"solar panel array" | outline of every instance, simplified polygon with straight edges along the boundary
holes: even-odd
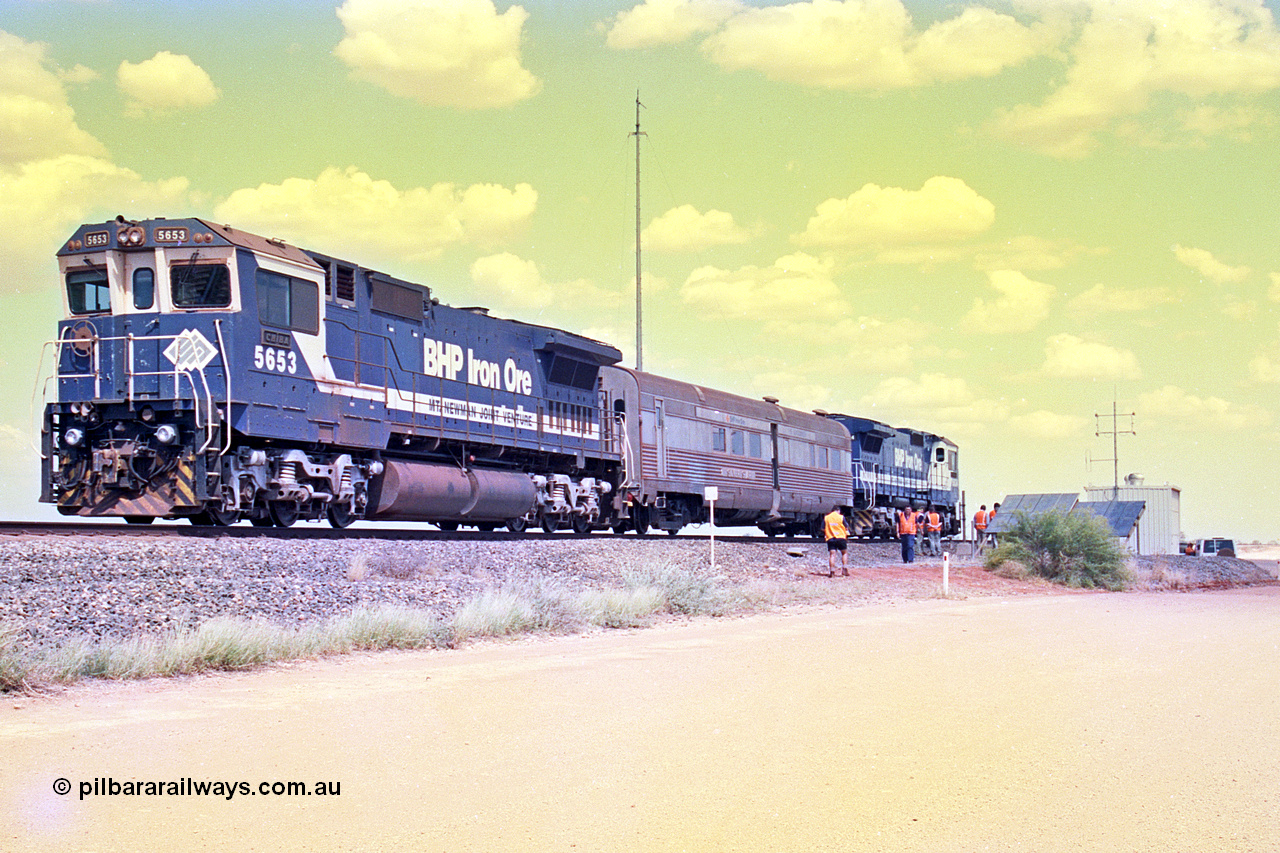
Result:
[[[1066,514],[1074,512],[1088,512],[1103,519],[1110,525],[1114,535],[1123,538],[1129,537],[1146,507],[1146,501],[1120,501],[1080,502],[1077,494],[1071,493],[1009,495],[1002,503],[996,517],[988,524],[987,533],[1007,533],[1014,523],[1017,512],[1032,515],[1056,511]]]
[[[988,524],[987,533],[1006,533],[1014,522],[1015,514],[1019,512],[1031,515],[1055,511],[1069,514],[1079,501],[1079,496],[1073,493],[1009,495],[1002,503],[996,517]]]
[[[1076,510],[1088,512],[1104,519],[1111,527],[1114,535],[1125,539],[1133,532],[1146,505],[1146,501],[1122,501],[1114,500],[1102,502],[1083,502],[1077,505]]]

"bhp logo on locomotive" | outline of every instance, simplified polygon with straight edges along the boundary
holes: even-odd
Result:
[[[513,358],[508,358],[503,365],[476,357],[474,351],[468,347],[465,352],[460,345],[424,338],[424,375],[456,381],[465,364],[465,383],[487,388],[528,395],[532,393],[532,372],[519,368]]]
[[[918,455],[910,452],[902,448],[894,448],[893,451],[895,467],[906,468],[923,473],[924,467],[923,459]]]

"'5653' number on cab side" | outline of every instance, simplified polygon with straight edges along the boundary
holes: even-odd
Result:
[[[293,351],[260,345],[256,345],[254,352],[254,365],[256,369],[280,373],[297,374],[297,354]]]

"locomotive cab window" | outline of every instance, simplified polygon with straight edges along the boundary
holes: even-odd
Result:
[[[108,275],[106,268],[87,268],[69,271],[66,276],[66,281],[69,309],[72,314],[106,313],[110,311]]]
[[[225,264],[196,264],[185,262],[174,265],[170,270],[171,292],[174,308],[222,308],[229,307],[231,303],[231,285],[229,269]]]
[[[134,270],[132,278],[132,299],[134,308],[138,310],[145,310],[153,308],[155,293],[155,281],[154,270],[146,267]]]
[[[259,319],[264,325],[314,334],[319,332],[319,305],[318,286],[313,282],[294,278],[265,270],[258,269],[256,278]]]

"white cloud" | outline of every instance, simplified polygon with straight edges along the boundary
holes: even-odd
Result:
[[[832,264],[803,253],[797,253],[779,259],[769,267],[748,266],[732,271],[706,266],[693,271],[681,289],[681,296],[684,302],[696,309],[721,315],[780,320],[799,315],[833,317],[846,313],[849,306],[831,277]]]
[[[1106,250],[1090,249],[1066,240],[1041,238],[1035,236],[1026,235],[1009,239],[1003,243],[986,245],[973,253],[974,266],[980,270],[1014,269],[1038,271],[1063,268],[1082,255],[1100,254]]]
[[[1019,271],[1009,270],[996,270],[988,273],[990,284],[1000,295],[993,301],[989,302],[980,297],[976,299],[972,308],[961,320],[961,327],[966,330],[992,334],[1027,332],[1035,328],[1048,316],[1050,303],[1056,294],[1056,289],[1051,285],[1032,280]]]
[[[1173,302],[1177,299],[1169,289],[1162,287],[1123,289],[1110,288],[1100,283],[1072,298],[1068,304],[1069,310],[1076,314],[1090,317],[1102,313],[1119,313],[1142,312],[1159,305]]]
[[[208,74],[188,56],[161,51],[152,58],[136,64],[124,60],[117,69],[117,87],[130,99],[125,112],[134,115],[208,106],[218,100],[220,93]]]
[[[1200,398],[1174,385],[1167,385],[1158,390],[1140,395],[1138,411],[1139,416],[1153,423],[1158,422],[1164,426],[1175,426],[1190,430],[1214,433],[1264,427],[1271,422],[1271,415],[1260,407],[1244,404],[1236,404],[1215,396]]]
[[[982,399],[971,389],[963,378],[930,372],[915,379],[901,376],[886,378],[871,392],[863,396],[859,402],[860,411],[867,416],[894,423],[912,423],[935,432],[953,437],[986,433],[992,424],[1005,421],[1009,415],[1008,406],[1002,402]]]
[[[1014,415],[1009,418],[1010,427],[1017,433],[1036,439],[1054,441],[1062,441],[1080,437],[1087,434],[1090,426],[1088,419],[1079,416],[1063,415],[1045,410],[1038,410],[1026,414]]]
[[[565,307],[591,305],[593,311],[606,314],[621,303],[621,293],[605,291],[585,279],[555,283],[546,281],[535,262],[523,259],[511,253],[501,253],[476,259],[470,270],[475,292],[484,302],[500,306],[518,316],[525,316],[555,306]]]
[[[609,47],[617,49],[639,49],[680,42],[696,34],[713,32],[723,22],[743,8],[742,3],[737,0],[646,0],[641,4],[618,13],[607,34],[606,42]]]
[[[106,154],[104,146],[78,126],[64,86],[64,77],[48,62],[45,45],[26,41],[0,29],[0,165],[13,164],[66,154],[100,157]],[[72,73],[71,78],[83,77]]]
[[[742,11],[727,20],[723,28],[703,42],[703,49],[718,65],[731,70],[753,69],[773,79],[813,86],[851,90],[886,90],[944,81],[992,76],[1039,53],[1058,40],[1058,33],[1042,25],[1025,26],[1010,16],[979,7],[969,8],[954,18],[938,22],[923,32],[917,30],[900,0],[814,0]]]
[[[962,179],[936,175],[928,179],[918,191],[867,184],[845,199],[829,199],[819,204],[804,232],[793,238],[797,244],[847,248],[946,243],[974,237],[990,228],[995,218],[994,205],[969,187]]]
[[[1063,333],[1049,338],[1045,347],[1046,359],[1041,371],[1044,375],[1053,378],[1122,379],[1140,379],[1141,371],[1136,356],[1130,351],[1115,348],[1102,343],[1087,341],[1075,336]]]
[[[1197,272],[1203,277],[1217,284],[1240,282],[1248,278],[1252,270],[1246,266],[1233,267],[1218,260],[1207,250],[1174,245],[1172,249],[1177,260]]]
[[[46,268],[59,243],[68,237],[75,226],[119,213],[142,215],[150,211],[165,211],[184,208],[189,201],[188,180],[181,178],[150,182],[131,170],[120,167],[100,158],[73,154],[25,162],[15,167],[0,167],[0,221],[6,222],[5,254],[8,266],[5,277],[6,286],[20,289],[26,284],[23,273]],[[14,269],[15,260],[23,265]]]
[[[347,0],[336,11],[347,33],[333,52],[352,69],[354,76],[425,105],[477,109],[509,106],[537,94],[541,84],[535,76],[521,65],[521,38],[528,12],[516,4],[499,14],[491,0]]]
[[[341,170],[330,166],[317,179],[289,178],[279,184],[267,184],[235,191],[214,209],[217,216],[240,227],[288,239],[318,250],[366,255],[369,249],[412,260],[436,257],[447,247],[461,243],[486,245],[502,240],[527,223],[536,208],[537,192],[526,183],[512,189],[488,183],[461,188],[449,182],[401,190],[384,180],[377,180],[354,167]]]
[[[1175,4],[1160,0],[1090,0],[1072,7],[1058,7],[1057,12],[1079,9],[1078,36],[1068,47],[1069,62],[1064,83],[1039,105],[1023,104],[998,114],[989,129],[998,136],[1057,157],[1084,157],[1098,145],[1098,135],[1116,127],[1122,118],[1147,112],[1155,95],[1166,92],[1197,102],[1216,97],[1249,96],[1280,87],[1280,36],[1271,13],[1262,3],[1225,3],[1214,0],[1183,0]],[[1222,118],[1203,114],[1184,118],[1184,129],[1206,132],[1219,132]],[[1228,130],[1236,136],[1248,114],[1235,112]]]
[[[696,252],[715,246],[745,243],[749,238],[748,231],[735,224],[731,214],[714,209],[702,214],[691,205],[682,205],[666,212],[652,221],[642,232],[642,244],[649,249],[672,252]]]

